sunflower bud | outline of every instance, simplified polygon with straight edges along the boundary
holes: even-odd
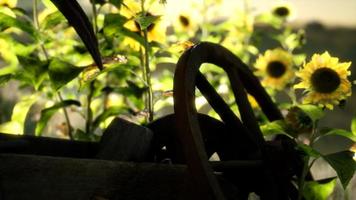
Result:
[[[308,133],[311,132],[313,126],[313,122],[312,120],[303,110],[296,106],[289,108],[288,114],[287,114],[285,119],[286,123],[290,128],[293,133],[295,133],[295,135],[299,135],[304,133]]]

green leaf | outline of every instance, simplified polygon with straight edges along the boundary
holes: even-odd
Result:
[[[353,159],[353,157],[354,153],[350,151],[341,151],[343,152],[339,152],[323,156],[323,157],[330,165],[336,172],[341,182],[344,189],[346,189],[347,186],[349,182],[353,176],[355,172],[356,167],[356,163]]]
[[[48,108],[42,110],[40,119],[37,123],[35,132],[37,136],[41,135],[43,130],[45,127],[50,118],[60,109],[64,107],[66,107],[72,105],[80,106],[81,105],[80,102],[79,102],[75,100],[64,100]]]
[[[65,85],[72,80],[77,77],[84,68],[80,68],[73,65],[69,63],[62,61],[58,59],[55,59],[50,62],[49,69],[49,76],[53,85],[56,90],[60,89],[61,87]]]
[[[351,130],[354,135],[356,135],[356,117],[353,117],[352,121],[351,122]]]
[[[44,20],[42,21],[40,25],[41,25],[41,29],[50,29],[62,23],[65,19],[63,15],[58,11],[56,11],[46,16]]]
[[[11,74],[4,74],[6,75],[1,75],[0,78],[0,86],[4,85],[5,84],[10,80],[12,80],[10,79],[14,76]]]
[[[125,17],[119,14],[107,14],[106,16],[105,14],[104,25],[104,34],[109,37],[118,36],[124,36],[129,37],[134,40],[138,42],[142,45],[144,45],[144,38],[139,34],[128,29],[123,26],[127,21],[128,19]]]
[[[341,129],[327,128],[320,130],[321,134],[321,136],[317,139],[319,139],[326,136],[335,135],[342,136],[348,138],[354,142],[356,142],[356,134],[352,132]]]
[[[114,34],[118,26],[119,27],[123,27],[123,26],[128,20],[127,18],[119,14],[115,13],[109,13],[111,14],[106,14],[104,20],[104,33],[110,35]]]
[[[161,16],[147,15],[145,16],[141,14],[140,14],[136,17],[135,21],[140,25],[141,30],[145,30],[146,29],[152,24],[157,21],[160,17]]]
[[[23,130],[24,130],[23,124],[18,123],[20,122],[14,121],[10,121],[0,124],[0,132],[2,133],[13,134],[17,135],[19,134],[23,134]]]
[[[109,0],[109,4],[110,3],[116,7],[117,9],[121,9],[120,8],[122,4],[122,0]]]
[[[334,178],[330,178],[322,181],[307,181],[305,184],[303,193],[306,200],[326,200],[332,193],[336,185],[336,179]]]
[[[286,126],[284,121],[282,120],[275,120],[277,121],[270,122],[261,126],[260,127],[261,130],[264,136],[269,136],[279,134],[283,134],[288,136],[291,137],[285,130],[286,130],[285,127]]]
[[[118,27],[117,31],[124,36],[131,37],[129,38],[133,39],[138,42],[142,45],[144,46],[145,42],[144,43],[144,38],[139,34],[128,29],[124,27]]]
[[[126,83],[127,83],[130,90],[134,96],[138,98],[142,98],[142,95],[149,89],[146,87],[141,87],[139,86],[135,83],[133,81],[127,80]]]
[[[324,112],[319,106],[311,105],[298,105],[298,107],[304,111],[312,120],[314,122],[315,122],[323,117],[325,113]]]
[[[108,118],[114,116],[127,112],[127,109],[123,107],[113,106],[115,107],[110,107],[98,116],[96,118],[93,122],[93,126],[92,124],[93,130],[99,126],[101,122],[102,122]]]
[[[7,50],[5,53],[3,50],[2,55],[3,58],[4,56],[4,53],[8,55],[13,54],[14,56],[19,55],[23,56],[27,56],[31,53],[37,48],[37,44],[26,44],[20,41],[18,41],[13,37],[10,35],[6,33],[0,33],[0,41],[1,45],[5,45]],[[3,41],[7,43],[5,44],[2,43],[2,42]],[[10,56],[5,56],[5,57],[9,57]]]
[[[311,147],[307,145],[303,144],[299,144],[299,142],[297,148],[303,152],[307,155],[311,157],[318,158],[322,156],[320,153]]]
[[[74,139],[77,140],[82,141],[86,141],[99,142],[100,140],[100,136],[98,136],[94,134],[89,134],[83,131],[84,130],[77,129],[74,135]]]
[[[68,21],[70,25],[74,28],[84,43],[98,67],[103,70],[103,66],[98,46],[98,42],[92,26],[88,18],[83,10],[77,1],[67,0],[51,0],[52,2],[65,17]]]
[[[24,126],[27,114],[33,104],[37,101],[38,97],[36,94],[32,94],[34,95],[27,96],[23,96],[20,100],[21,101],[17,102],[13,109],[11,119],[11,121],[5,123],[0,125],[0,132],[12,133],[19,134],[24,134]]]
[[[106,0],[90,0],[91,4],[92,3],[94,2],[95,4],[104,5],[106,2]]]
[[[37,90],[45,78],[46,73],[48,69],[48,62],[46,61],[41,61],[39,58],[35,57],[31,57],[17,56],[18,59],[20,63],[24,70],[22,71],[20,76],[17,77],[20,78],[20,79],[29,83],[35,87]]]
[[[116,69],[116,68],[121,66],[122,65],[119,61],[119,63],[111,65],[105,65],[105,67],[101,72],[97,66],[89,66],[84,68],[80,77],[80,88],[84,88],[87,84],[94,80],[100,75],[111,71]],[[123,62],[125,62],[124,60]]]
[[[8,28],[13,27],[17,28],[29,34],[33,39],[37,39],[38,37],[38,33],[31,23],[30,23],[27,21],[20,20],[16,18],[5,14],[0,12],[0,31],[2,31]]]

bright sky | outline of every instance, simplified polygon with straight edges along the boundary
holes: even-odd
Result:
[[[328,25],[335,26],[351,26],[356,27],[356,0],[290,0],[285,2],[289,2],[295,7],[296,13],[296,21],[313,21],[317,20],[322,22]],[[275,1],[271,0],[251,0],[252,5],[261,5],[272,6]],[[227,0],[232,1],[234,0]]]
[[[296,16],[294,21],[303,23],[311,21],[320,21],[326,25],[335,26],[351,26],[356,27],[356,0],[283,0],[223,0],[225,6],[221,9],[222,15],[228,15],[235,12],[237,8],[241,8],[244,1],[249,2],[251,8],[253,8],[256,12],[263,11],[267,11],[271,9],[275,4],[282,2],[287,2],[291,4],[295,11]],[[189,5],[189,3],[196,2],[196,5],[202,6],[204,1],[205,0],[167,0],[168,4],[173,4],[172,9],[173,12],[179,7],[186,5]]]

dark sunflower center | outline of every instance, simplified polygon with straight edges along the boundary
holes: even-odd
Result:
[[[180,23],[185,27],[189,26],[190,23],[188,18],[184,16],[180,15],[179,18]]]
[[[318,69],[312,74],[311,79],[312,88],[316,91],[322,93],[330,93],[336,90],[339,86],[341,82],[340,78],[337,72],[329,68],[323,67],[325,68],[320,68]]]
[[[273,62],[269,62],[267,67],[267,71],[268,75],[272,77],[277,78],[281,77],[286,71],[286,67],[282,62],[278,61],[271,61]]]
[[[155,27],[155,23],[151,23],[147,28],[147,32],[150,32]],[[135,26],[139,31],[140,33],[142,31],[139,23],[135,21],[134,24],[135,22]],[[150,13],[148,11],[145,15],[146,17],[149,16],[154,16]]]
[[[282,7],[279,7],[275,8],[274,13],[276,15],[280,17],[285,17],[289,15],[290,13],[289,9],[286,7],[280,6]]]

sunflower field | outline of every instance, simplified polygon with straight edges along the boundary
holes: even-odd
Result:
[[[297,17],[292,5],[286,1],[279,1],[272,7],[262,12],[256,12],[248,0],[238,1],[210,0],[179,1],[169,0],[96,0],[78,1],[89,20],[73,21],[70,16],[70,12],[61,0],[34,0],[30,1],[0,0],[0,133],[19,134],[65,138],[70,140],[99,141],[103,131],[116,116],[144,125],[173,112],[173,80],[176,63],[183,52],[201,41],[207,41],[219,44],[227,48],[247,64],[272,98],[284,116],[284,120],[269,122],[252,95],[248,95],[248,99],[259,121],[261,130],[267,139],[278,133],[293,138],[304,153],[305,171],[310,169],[320,160],[333,168],[335,176],[323,182],[297,180],[296,184],[302,189],[300,195],[307,199],[330,199],[335,188],[341,185],[342,195],[346,200],[355,197],[347,187],[353,177],[356,166],[354,154],[356,150],[356,117],[347,121],[348,128],[327,127],[319,122],[327,115],[333,115],[333,111],[349,105],[353,84],[351,73],[354,64],[347,60],[340,59],[325,49],[316,49],[312,54],[302,51],[308,42],[305,30],[300,27],[293,26],[291,22]],[[238,116],[239,112],[231,92],[228,78],[224,72],[211,64],[204,64],[201,71]],[[342,137],[345,144],[342,149],[335,152],[324,152],[317,148],[320,142],[334,137]],[[196,106],[198,111],[219,119],[219,117],[204,97],[197,90]]]

